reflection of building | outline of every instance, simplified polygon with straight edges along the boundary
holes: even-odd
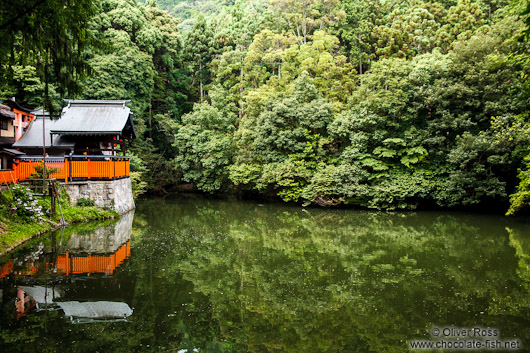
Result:
[[[46,250],[42,244],[33,252],[25,257],[27,262],[8,261],[0,269],[0,283],[4,282],[3,289],[7,289],[13,297],[15,317],[19,319],[34,310],[62,310],[66,316],[77,323],[95,320],[123,320],[132,314],[132,310],[127,303],[127,296],[122,296],[116,301],[115,293],[120,291],[122,283],[118,282],[115,271],[131,254],[130,241],[134,213],[127,213],[117,223],[101,227],[88,234],[73,234],[65,239],[65,244],[61,245],[63,238],[56,235],[51,244],[60,243]],[[49,281],[50,275],[58,279],[55,284]],[[45,273],[47,278],[44,283],[39,275]],[[94,281],[92,274],[104,274],[96,277]],[[21,282],[25,285],[17,284]]]
[[[100,301],[90,302],[69,301],[67,302],[57,302],[57,305],[64,311],[65,315],[74,318],[89,320],[94,319],[100,320],[103,319],[123,319],[131,315],[133,311],[128,304],[121,302]]]
[[[14,265],[12,261],[11,260],[5,263],[4,263],[0,269],[0,279],[6,277],[13,272]]]
[[[15,301],[15,305],[17,313],[17,320],[24,316],[35,307],[39,308],[39,305],[46,305],[52,303],[53,300],[61,296],[60,292],[48,287],[38,286],[29,287],[27,286],[19,286],[17,289],[17,297]]]
[[[58,254],[54,261],[39,262],[28,261],[20,266],[16,266],[11,260],[5,263],[0,269],[0,280],[11,274],[19,276],[32,277],[43,271],[64,274],[68,276],[72,275],[101,273],[102,274],[111,274],[131,255],[130,244],[130,238],[132,231],[132,222],[135,214],[131,212],[126,214],[115,224],[97,229],[92,234],[86,235],[73,234],[65,246],[56,250]]]
[[[5,277],[11,274],[20,275],[27,277],[33,277],[38,273],[43,271],[64,274],[68,276],[71,275],[100,273],[105,274],[112,274],[126,259],[130,257],[130,241],[128,241],[124,244],[112,254],[73,254],[68,252],[57,257],[55,267],[48,262],[44,264],[29,262],[25,263],[25,268],[14,271],[14,265],[11,260],[4,264],[0,271],[0,280]]]
[[[19,319],[28,313],[35,306],[35,302],[31,299],[31,297],[25,295],[24,291],[18,289],[17,293],[17,297],[15,301],[15,305],[17,313],[17,319]]]
[[[132,224],[134,213],[127,213],[116,224],[110,227],[103,227],[98,229],[89,235],[77,236],[71,236],[64,249],[59,249],[59,253],[65,253],[58,256],[56,264],[57,270],[67,275],[101,273],[112,274],[117,267],[126,259],[130,257],[130,236],[132,232]]]
[[[77,254],[71,254],[67,252],[65,255],[58,256],[56,267],[58,271],[67,275],[101,273],[112,274],[116,268],[122,264],[124,260],[130,257],[130,241],[126,241],[116,252],[109,255]]]
[[[19,286],[17,289],[17,297],[15,301],[15,306],[17,313],[17,320],[24,316],[34,308],[43,309],[54,309],[58,307],[63,310],[66,316],[74,318],[79,322],[89,322],[90,320],[115,319],[124,319],[132,314],[133,310],[126,303],[109,301],[92,301],[88,302],[70,301],[58,301],[64,293],[58,288],[52,288],[41,286]]]

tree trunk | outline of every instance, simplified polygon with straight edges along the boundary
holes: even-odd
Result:
[[[359,57],[359,66],[360,82],[361,86],[363,82],[363,80],[362,76],[363,76],[362,58],[361,40],[361,37],[359,33],[358,37],[358,41]]]
[[[297,40],[300,44],[300,45],[304,44],[303,37],[303,27],[302,30],[302,34],[300,33],[301,27],[301,26],[298,22],[297,18],[295,16],[296,30],[296,36]]]
[[[152,138],[152,99],[150,96],[149,105],[149,132],[148,134],[149,138]]]
[[[42,178],[43,178],[42,182],[43,194],[45,194],[45,187],[46,183],[45,179],[47,178],[46,157],[45,136],[46,138],[45,121],[46,121],[45,116],[46,101],[49,93],[48,88],[48,51],[47,49],[46,54],[44,68],[44,75],[45,83],[44,92],[43,109],[42,113],[43,125],[43,131],[42,129],[43,137],[43,173]]]
[[[244,58],[242,56],[241,61],[240,78],[239,97],[239,119],[241,119],[243,114],[243,101],[242,97],[243,93],[243,76],[244,78],[243,62]]]
[[[200,63],[199,75],[200,87],[200,101],[202,104],[203,100],[203,89],[202,72],[202,63]]]
[[[304,8],[303,13],[302,32],[303,30],[303,43],[306,44],[307,32],[307,10],[308,9]]]

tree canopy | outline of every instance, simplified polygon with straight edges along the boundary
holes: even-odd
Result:
[[[15,96],[18,92],[17,88],[32,80],[32,86],[39,82],[41,87],[32,87],[29,91],[36,97],[28,98],[28,103],[35,103],[39,98],[41,103],[46,103],[47,109],[53,111],[55,107],[52,101],[53,95],[50,91],[50,84],[60,93],[74,95],[81,91],[81,83],[83,79],[90,71],[90,67],[84,55],[85,50],[96,43],[93,34],[89,28],[92,18],[97,11],[97,3],[91,0],[45,0],[5,0],[0,3],[0,56],[2,60],[0,67],[0,75],[1,81],[0,91],[2,96],[11,95]]]
[[[48,87],[46,95],[57,100],[63,95],[89,99],[131,99],[140,138],[134,144],[135,168],[148,191],[166,193],[184,188],[212,193],[231,193],[327,206],[350,205],[380,209],[428,207],[476,207],[508,209],[511,200],[510,214],[524,209],[530,199],[528,181],[528,109],[530,97],[528,46],[528,9],[525,4],[500,0],[410,1],[398,3],[384,1],[284,0],[197,1],[161,0],[141,3],[133,0],[61,1],[25,1],[26,12],[9,11],[11,1],[3,2],[1,14],[3,35],[0,50],[8,60],[2,63],[2,97],[15,96],[27,104],[41,104],[44,84]],[[53,35],[42,36],[40,27]]]

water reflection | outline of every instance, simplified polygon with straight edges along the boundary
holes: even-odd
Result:
[[[86,280],[95,275],[111,276],[116,270],[130,255],[130,241],[134,213],[129,213],[120,218],[117,222],[108,222],[102,225],[86,224],[56,231],[48,238],[37,240],[38,244],[26,246],[9,255],[11,258],[4,262],[0,276],[2,284],[2,298],[4,318],[13,312],[6,303],[13,302],[16,314],[11,317],[18,320],[34,311],[61,309],[64,314],[74,322],[90,322],[94,320],[124,319],[132,314],[132,309],[124,302],[91,300],[80,302],[76,300],[77,293],[93,287],[85,284]],[[91,296],[97,297],[97,294],[88,290]]]
[[[45,241],[46,246],[41,241],[34,251],[27,252],[27,247],[12,254],[13,259],[8,260],[2,265],[0,273],[0,280],[10,275],[31,277],[41,271],[68,275],[100,273],[112,274],[121,263],[130,256],[130,240],[134,213],[131,212],[120,218],[118,222],[98,227],[94,229],[93,225],[86,225],[64,229],[55,232]]]
[[[529,220],[455,213],[384,213],[337,210],[303,209],[281,205],[260,205],[252,203],[183,199],[177,200],[149,200],[138,203],[131,236],[118,240],[99,238],[93,230],[85,232],[82,240],[56,236],[56,265],[60,256],[77,256],[86,260],[91,249],[99,249],[90,256],[108,256],[107,248],[115,255],[128,243],[130,258],[115,270],[95,271],[72,276],[73,268],[55,266],[56,273],[38,271],[31,277],[8,275],[3,287],[3,308],[13,304],[16,294],[11,288],[43,287],[33,296],[47,302],[66,303],[61,310],[33,310],[27,315],[0,327],[0,350],[9,352],[13,344],[24,343],[30,351],[67,349],[81,352],[102,351],[302,352],[408,352],[407,340],[428,337],[432,326],[493,327],[500,329],[503,339],[519,338],[525,346],[530,345],[530,271]],[[84,321],[74,317],[74,322],[93,322],[89,325],[72,325],[63,316],[82,311]],[[86,312],[98,312],[120,321],[95,322]],[[133,312],[124,307],[93,307],[94,302],[125,303]],[[40,250],[36,245],[17,256],[22,259]],[[43,255],[52,248],[51,242],[43,245]],[[35,339],[40,335],[47,337],[45,342]],[[53,278],[46,282],[39,273]],[[28,337],[28,326],[36,331]],[[95,269],[93,263],[84,269]]]
[[[134,212],[130,212],[122,216],[116,224],[100,227],[89,233],[77,234],[70,236],[63,246],[63,241],[59,244],[58,251],[63,253],[67,252],[74,253],[88,253],[107,254],[116,253],[119,248],[130,241],[134,216]]]
[[[210,201],[203,203],[180,200],[178,206],[167,203],[155,212],[141,208],[136,223],[153,227],[138,233],[146,250],[140,252],[148,259],[148,251],[159,251],[168,255],[157,259],[153,268],[165,271],[163,277],[169,279],[179,274],[193,285],[194,291],[207,297],[212,317],[210,342],[203,342],[203,346],[225,340],[231,342],[220,346],[227,351],[247,352],[408,352],[407,339],[426,338],[432,325],[499,327],[504,339],[517,338],[529,343],[530,310],[528,278],[521,275],[519,258],[530,255],[530,248],[521,248],[521,257],[517,254],[505,228],[509,225],[520,234],[528,234],[528,223],[523,220],[509,220],[502,217],[449,213],[382,213],[348,211],[304,210],[279,206]],[[196,347],[202,338],[195,336],[197,324],[183,318],[185,330]]]

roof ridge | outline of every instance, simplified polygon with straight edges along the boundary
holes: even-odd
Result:
[[[126,103],[128,103],[132,101],[130,100],[77,100],[65,99],[64,101],[68,103],[68,105],[76,105],[80,104],[85,105],[118,105],[122,106]]]

